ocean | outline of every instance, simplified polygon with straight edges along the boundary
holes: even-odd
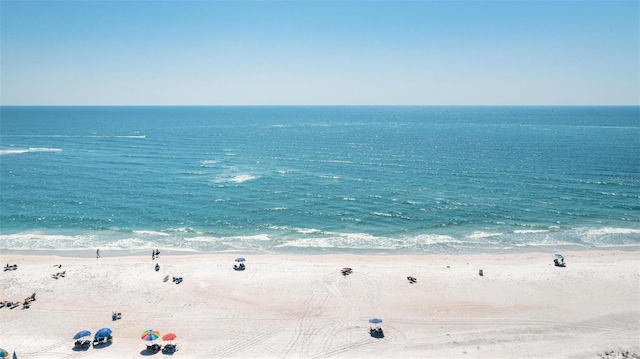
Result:
[[[640,249],[640,107],[490,107],[262,106],[232,107],[28,107],[1,106],[0,115],[0,250],[150,249],[155,248],[207,252],[288,253],[378,253],[401,254],[442,253],[497,253],[515,250],[558,250],[601,248]]]

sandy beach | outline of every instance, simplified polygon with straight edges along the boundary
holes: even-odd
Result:
[[[122,255],[115,251],[102,250],[100,259],[86,253],[56,255],[3,253],[1,263],[17,264],[19,269],[0,272],[0,301],[21,301],[36,293],[29,309],[0,307],[0,347],[22,358],[134,358],[146,357],[207,358],[569,358],[601,357],[605,351],[626,351],[640,353],[640,252],[590,251],[564,253],[567,265],[563,268],[554,267],[550,253],[493,255],[245,255],[246,271],[233,270],[235,254],[176,254],[163,249],[158,259],[152,261],[150,252]],[[172,355],[148,352],[140,334],[147,329],[176,334],[177,351]],[[111,344],[80,350],[74,349],[73,335],[82,330],[95,331],[106,326],[114,331]],[[380,318],[384,336],[380,338],[370,336],[370,318]],[[352,273],[344,276],[339,269],[350,266]],[[122,313],[121,320],[112,320],[113,311]],[[172,277],[183,277],[181,284],[173,283]],[[418,281],[410,283],[406,276],[414,276]],[[169,344],[160,338],[152,343]],[[64,277],[51,276],[64,271]]]

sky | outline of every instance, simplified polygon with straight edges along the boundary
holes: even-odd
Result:
[[[5,105],[640,105],[640,1],[201,1],[0,1],[0,104]]]

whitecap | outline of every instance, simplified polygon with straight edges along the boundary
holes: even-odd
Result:
[[[169,234],[161,232],[148,230],[134,230],[133,233],[135,234],[142,235],[147,236],[145,235],[154,236],[170,236]]]
[[[257,177],[247,174],[242,174],[233,177],[229,179],[230,182],[239,183],[241,183],[252,180],[257,178]]]
[[[202,167],[211,167],[216,164],[219,163],[219,160],[201,160],[200,163]]]
[[[389,217],[393,217],[393,215],[388,213],[378,212],[372,212],[372,214],[376,216]]]
[[[600,235],[623,234],[640,234],[640,229],[620,228],[604,227],[606,228],[593,229],[587,230],[584,234],[591,235]]]
[[[59,148],[33,148],[21,149],[15,148],[13,149],[4,149],[0,150],[0,155],[22,154],[25,153],[48,152],[60,152],[63,150]]]
[[[548,230],[516,230],[512,232],[516,234],[527,234],[542,233],[546,233],[550,231]]]

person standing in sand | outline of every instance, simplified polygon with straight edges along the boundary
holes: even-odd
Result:
[[[96,258],[100,258],[99,248],[98,250],[97,248],[96,253]]]

